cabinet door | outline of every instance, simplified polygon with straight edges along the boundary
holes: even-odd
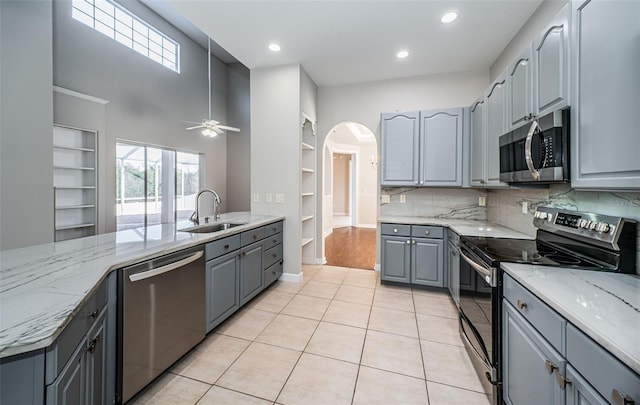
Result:
[[[403,237],[381,236],[381,243],[382,247],[381,258],[382,262],[381,279],[386,281],[390,281],[406,283],[410,283],[410,248],[411,239]]]
[[[525,50],[509,67],[507,71],[508,73],[507,77],[508,101],[507,109],[509,118],[507,131],[523,125],[532,119],[533,106],[532,81],[533,75],[532,50],[529,45]]]
[[[486,179],[485,140],[486,129],[485,126],[486,121],[485,114],[485,100],[483,96],[470,107],[470,132],[471,130],[470,139],[470,167],[471,185],[484,187]]]
[[[263,260],[262,243],[258,242],[241,249],[240,256],[240,282],[241,290],[240,305],[243,305],[260,292],[263,287]]]
[[[420,185],[427,186],[462,186],[462,162],[463,108],[426,111],[420,112],[420,143],[421,147],[420,166]]]
[[[85,403],[86,389],[85,391],[86,379],[85,354],[87,338],[84,338],[73,354],[65,367],[58,376],[55,381],[46,388],[46,404],[65,405],[75,405]]]
[[[569,24],[570,8],[567,4],[561,11],[546,27],[534,42],[533,56],[534,66],[535,104],[534,113],[538,116],[544,115],[554,110],[560,109],[569,105],[569,39],[570,29]]]
[[[451,243],[449,243],[449,255],[448,259],[449,271],[449,289],[453,299],[459,307],[459,296],[460,282],[459,271],[460,261],[458,249]]]
[[[413,186],[418,185],[419,151],[419,112],[381,114],[381,186]]]
[[[487,185],[492,186],[507,186],[499,181],[499,147],[498,138],[506,132],[506,72],[503,72],[492,84],[487,91],[485,99],[487,112],[486,113],[487,124],[486,125],[486,140],[485,145],[486,149],[485,160],[486,167]]]
[[[206,318],[207,322],[206,329],[209,332],[238,309],[240,304],[239,293],[240,263],[238,250],[213,260],[208,261],[206,265]]]
[[[504,401],[509,405],[532,404],[564,404],[564,392],[560,387],[556,379],[557,372],[565,376],[566,368],[566,362],[525,319],[518,314],[508,301],[503,300],[503,389]]]
[[[566,378],[569,383],[566,386],[566,405],[605,405],[609,403],[605,400],[569,363],[566,372]]]
[[[571,186],[576,188],[615,189],[640,189],[640,160],[637,155],[640,150],[640,138],[638,134],[638,113],[640,109],[640,70],[638,66],[638,51],[640,1],[617,1],[593,0],[572,2],[572,65],[574,70],[572,75],[573,103],[571,122],[572,130],[571,146],[572,172]]]
[[[413,238],[411,247],[412,251],[411,264],[411,283],[439,287],[444,287],[443,274],[443,241],[434,239]]]
[[[95,324],[88,334],[85,353],[86,369],[86,384],[85,382],[87,404],[106,404],[106,380],[107,374],[106,369],[108,360],[107,357],[106,330],[107,324],[106,307],[97,319]]]

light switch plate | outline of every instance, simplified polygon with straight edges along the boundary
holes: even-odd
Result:
[[[254,193],[253,196],[253,200],[254,202],[258,202],[260,201],[259,194],[260,193]]]
[[[479,197],[478,202],[478,204],[481,208],[482,207],[486,206],[486,197]]]
[[[277,194],[275,195],[276,203],[280,203],[280,204],[284,203],[284,194]]]
[[[381,203],[390,203],[390,195],[384,194],[382,194],[381,197]]]
[[[399,199],[400,203],[406,203],[406,195],[404,194],[400,194]]]
[[[272,195],[271,193],[267,193],[266,196],[266,202],[268,203],[272,203]]]
[[[528,212],[528,203],[527,201],[523,201],[521,202],[522,208],[522,212],[523,214],[527,214]]]

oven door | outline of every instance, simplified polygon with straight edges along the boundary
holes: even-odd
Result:
[[[461,243],[460,252],[460,280],[466,279],[475,280],[474,288],[460,288],[460,335],[486,393],[490,396],[492,403],[497,404],[501,403],[501,396],[500,383],[501,379],[500,362],[500,308],[499,272],[486,264],[465,246]]]

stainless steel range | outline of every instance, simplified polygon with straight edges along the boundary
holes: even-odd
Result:
[[[538,230],[535,240],[471,237],[461,236],[460,249],[460,332],[464,343],[486,391],[491,397],[494,404],[502,404],[501,345],[501,327],[502,275],[499,262],[515,262],[558,267],[558,272],[565,268],[626,273],[636,273],[636,221],[617,217],[542,207],[535,212],[533,222]]]

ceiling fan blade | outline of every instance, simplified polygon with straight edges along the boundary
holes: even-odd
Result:
[[[210,128],[218,134],[222,134],[225,132],[222,130],[217,126],[214,126]]]
[[[219,121],[214,120],[210,119],[202,121],[204,122],[202,123],[206,125],[213,126],[219,124]]]
[[[206,126],[201,124],[202,125],[193,126],[191,127],[187,127],[186,130],[191,130],[200,128],[204,128]]]
[[[235,127],[226,126],[222,125],[217,125],[218,128],[225,130],[236,132],[240,132],[240,129]]]
[[[183,123],[196,124],[201,124],[204,122],[202,121],[197,121],[199,122],[192,121],[182,120]]]

